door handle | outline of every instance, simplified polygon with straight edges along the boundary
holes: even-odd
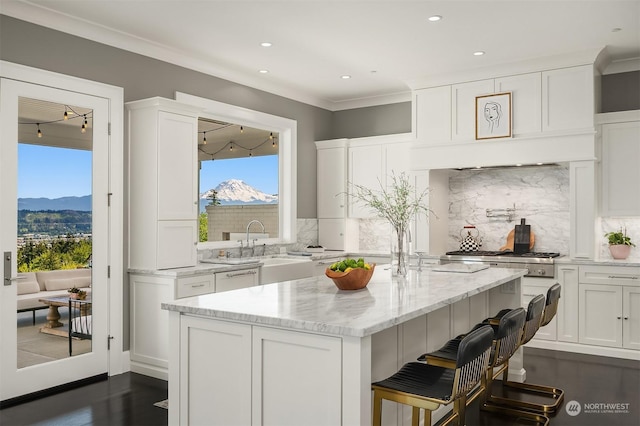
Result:
[[[14,280],[14,277],[12,277],[12,251],[8,251],[3,253],[4,267],[4,285],[6,286],[10,286]]]

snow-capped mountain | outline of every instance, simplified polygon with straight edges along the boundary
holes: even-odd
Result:
[[[213,189],[200,194],[201,206],[203,201],[207,201],[203,205],[207,205],[209,201],[208,198],[215,189],[220,205],[255,204],[273,204],[278,202],[278,195],[270,195],[258,190],[247,184],[243,181],[238,179],[231,179],[221,183]]]

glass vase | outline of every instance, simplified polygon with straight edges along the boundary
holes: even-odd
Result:
[[[409,268],[409,259],[411,248],[411,241],[409,229],[400,227],[402,228],[394,228],[391,240],[391,266],[392,276],[402,277],[406,276]]]

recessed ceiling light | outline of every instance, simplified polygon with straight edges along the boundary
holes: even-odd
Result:
[[[523,165],[521,163],[517,163],[516,165],[517,167],[521,167]]]
[[[260,45],[263,47],[271,47],[272,45],[272,43],[268,42],[262,42]]]
[[[475,56],[481,56],[485,54],[485,52],[483,51],[477,51],[472,54]]]
[[[539,163],[535,163],[540,166],[540,165],[544,165],[543,164],[542,162],[537,162]]]
[[[342,75],[341,78],[344,79],[349,79],[352,77],[349,75]]]
[[[269,71],[265,69],[261,69],[260,71],[259,69],[259,73],[265,74],[269,72]]]
[[[438,15],[433,15],[428,18],[428,20],[432,22],[436,22],[442,19],[442,16]]]

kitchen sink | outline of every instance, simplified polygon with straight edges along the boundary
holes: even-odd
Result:
[[[272,258],[263,258],[259,260],[262,264],[260,284],[267,284],[277,282],[310,277],[313,275],[313,264],[309,258],[303,258],[276,257]]]

